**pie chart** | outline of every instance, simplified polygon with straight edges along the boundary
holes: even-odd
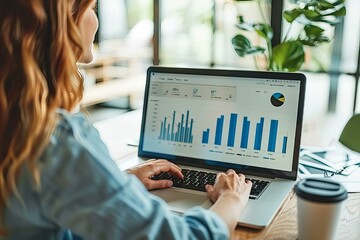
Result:
[[[271,97],[271,102],[273,106],[278,107],[279,107],[283,105],[285,101],[285,98],[283,94],[281,93],[274,93]]]

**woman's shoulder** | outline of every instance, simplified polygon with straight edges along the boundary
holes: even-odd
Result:
[[[57,110],[58,118],[58,122],[50,139],[42,154],[40,161],[43,164],[47,165],[49,164],[53,166],[57,162],[62,165],[65,158],[67,162],[76,161],[89,162],[90,159],[97,162],[111,159],[108,152],[107,148],[101,139],[99,133],[84,114],[80,112],[76,113],[71,113],[62,109]]]
[[[90,148],[91,146],[95,146],[99,143],[103,144],[98,131],[92,124],[89,119],[84,113],[80,112],[72,113],[62,109],[57,110],[58,117],[58,121],[53,133],[50,139],[49,147],[56,147],[59,143],[64,146],[75,147]]]
[[[75,113],[68,112],[68,111],[63,109],[59,109],[55,112],[58,116],[58,122],[54,132],[53,136],[57,136],[57,134],[64,132],[70,134],[74,134],[74,132],[82,131],[88,128],[92,127],[90,122],[88,118],[81,112],[80,111]]]
[[[59,120],[54,132],[48,144],[41,155],[39,163],[44,175],[44,180],[47,178],[51,179],[62,177],[67,178],[67,176],[72,176],[73,180],[78,177],[84,180],[84,176],[95,172],[99,175],[108,175],[110,171],[115,176],[119,171],[115,163],[110,156],[107,148],[101,139],[98,131],[82,113],[70,113],[63,110],[58,110]]]

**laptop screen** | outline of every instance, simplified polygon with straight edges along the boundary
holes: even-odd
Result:
[[[139,155],[158,158],[163,157],[176,162],[196,165],[221,166],[225,168],[231,168],[257,171],[258,170],[285,173],[285,176],[296,174],[297,169],[304,96],[305,77],[301,74],[288,73],[258,72],[227,70],[170,68],[151,67],[148,71],[139,151]]]

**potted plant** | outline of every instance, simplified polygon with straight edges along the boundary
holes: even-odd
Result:
[[[262,12],[261,4],[271,4],[270,0],[252,0],[258,4],[260,13],[262,17],[262,22],[251,23],[246,21],[242,15],[238,16],[238,22],[235,26],[242,31],[250,31],[255,33],[266,42],[265,47],[261,46],[254,46],[248,38],[241,34],[236,35],[232,40],[232,44],[237,54],[241,57],[249,55],[263,55],[266,60],[266,66],[267,70],[278,71],[295,71],[299,70],[304,62],[305,56],[304,47],[314,47],[330,41],[330,37],[325,34],[325,29],[332,28],[341,21],[342,17],[346,15],[345,0],[335,0],[331,1],[323,0],[288,0],[294,5],[293,9],[284,11],[282,16],[289,24],[287,31],[280,44],[272,47],[271,42],[273,35],[273,30],[270,25],[266,21]],[[295,35],[290,35],[291,29],[295,24],[299,30]],[[250,1],[251,0],[233,0],[237,2]]]

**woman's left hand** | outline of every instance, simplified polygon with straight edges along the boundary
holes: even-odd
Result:
[[[145,162],[130,169],[126,170],[129,173],[134,175],[138,177],[141,182],[143,183],[148,190],[164,188],[171,187],[174,183],[170,180],[156,180],[150,179],[155,175],[159,174],[162,172],[169,172],[175,176],[179,178],[184,178],[180,168],[176,165],[166,160],[162,159],[154,160],[156,159],[152,159]]]

